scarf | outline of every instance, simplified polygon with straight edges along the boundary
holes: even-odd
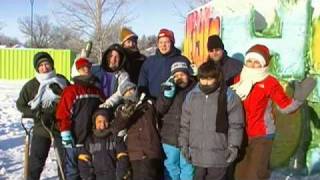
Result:
[[[31,108],[33,110],[37,108],[40,103],[42,106],[42,108],[47,108],[51,106],[52,106],[53,102],[57,102],[59,100],[60,96],[55,94],[50,87],[50,85],[55,83],[58,84],[61,89],[63,89],[67,85],[65,80],[61,78],[57,77],[55,72],[54,70],[52,71],[47,73],[41,74],[37,73],[36,76],[36,78],[40,84],[38,91],[36,95],[32,100],[28,102],[28,104]]]
[[[268,70],[268,66],[263,68],[249,68],[245,66],[244,65],[240,75],[240,81],[237,83],[231,86],[231,87],[241,99],[241,100],[245,100],[249,94],[254,84],[263,80],[269,75]]]

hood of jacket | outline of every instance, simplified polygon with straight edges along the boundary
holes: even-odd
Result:
[[[101,62],[100,67],[102,67],[105,71],[110,72],[114,72],[118,71],[123,68],[124,65],[127,58],[126,57],[124,49],[118,44],[113,44],[105,51],[104,51]],[[107,56],[109,52],[113,51],[113,50],[117,51],[119,53],[120,57],[119,67],[115,70],[110,69],[109,66],[109,62],[107,60]]]

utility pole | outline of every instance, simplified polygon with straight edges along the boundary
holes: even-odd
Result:
[[[34,0],[30,0],[31,8],[31,20],[30,18],[31,22],[31,49],[33,46],[33,14]]]

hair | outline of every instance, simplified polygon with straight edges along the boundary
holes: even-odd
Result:
[[[201,65],[198,70],[198,78],[200,79],[211,78],[218,79],[216,80],[220,81],[222,77],[222,74],[220,68],[218,67],[217,66],[214,61],[210,60]]]

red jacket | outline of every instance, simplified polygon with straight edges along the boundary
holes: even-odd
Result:
[[[103,96],[101,91],[97,87],[91,86],[86,86],[75,84],[65,88],[62,93],[61,98],[57,107],[56,118],[61,132],[62,131],[71,131],[76,144],[83,144],[87,135],[91,128],[92,123],[91,118],[93,113],[103,101]]]
[[[277,79],[269,75],[264,80],[257,83],[253,86],[251,92],[243,102],[244,110],[245,108],[246,124],[246,131],[249,138],[258,137],[274,134],[276,129],[275,128],[272,105],[272,101],[276,104],[281,112],[288,114],[297,110],[302,103],[291,98],[287,96],[283,88],[279,83]],[[240,79],[240,75],[235,78],[235,82],[238,82]]]

